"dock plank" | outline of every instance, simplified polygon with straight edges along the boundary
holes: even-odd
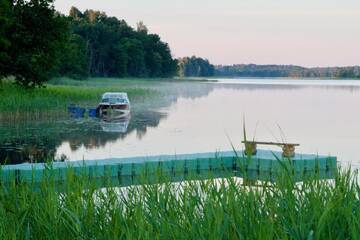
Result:
[[[336,170],[337,164],[337,158],[333,156],[323,156],[312,154],[302,154],[296,153],[294,157],[284,159],[281,152],[262,150],[258,150],[256,155],[248,157],[241,151],[236,153],[232,151],[171,155],[147,156],[93,160],[61,162],[55,162],[50,165],[56,171],[58,180],[64,180],[66,177],[66,172],[70,167],[78,174],[85,174],[91,177],[101,178],[105,176],[114,178],[129,177],[134,178],[145,174],[150,175],[158,174],[159,170],[162,174],[169,174],[181,178],[191,172],[196,173],[201,173],[203,178],[206,173],[213,172],[226,171],[239,177],[245,170],[251,175],[257,175],[260,181],[260,175],[265,176],[271,176],[282,170],[281,164],[279,160],[291,165],[296,172],[328,171],[332,171]],[[48,166],[43,163],[27,163],[16,165],[8,165],[2,166],[0,178],[2,182],[10,181],[15,178],[19,181],[25,181],[40,182],[43,176],[45,170]],[[323,175],[328,178],[328,174]]]

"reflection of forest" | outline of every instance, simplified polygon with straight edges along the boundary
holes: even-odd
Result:
[[[22,126],[24,134],[17,134],[20,128],[12,128],[8,126],[3,128],[0,126],[1,132],[7,132],[0,137],[0,160],[2,164],[7,163],[16,164],[24,162],[41,162],[47,159],[54,160],[56,149],[64,142],[69,142],[71,149],[76,150],[83,146],[87,148],[97,148],[103,146],[108,142],[125,138],[126,135],[136,131],[137,136],[140,138],[145,135],[148,127],[156,127],[159,123],[166,115],[159,112],[150,111],[133,113],[132,119],[128,125],[127,132],[123,133],[115,132],[106,132],[102,130],[99,119],[90,119],[66,121],[59,121],[41,124],[40,123],[26,124]]]
[[[184,83],[176,82],[173,83],[165,82],[156,84],[150,87],[160,91],[159,95],[146,97],[132,101],[132,110],[130,122],[128,123],[126,131],[117,131],[105,130],[98,119],[88,119],[90,118],[78,119],[46,120],[39,122],[32,122],[0,123],[0,162],[15,164],[25,162],[52,160],[54,159],[56,150],[63,142],[69,142],[71,150],[76,150],[83,146],[88,149],[95,148],[100,148],[109,142],[113,142],[125,138],[128,134],[135,133],[139,139],[146,135],[148,128],[156,128],[162,119],[165,119],[167,115],[160,109],[168,107],[173,104],[180,98],[188,98],[193,99],[208,96],[215,88],[226,89],[234,89],[240,91],[266,90],[273,91],[289,91],[309,86],[283,85],[265,85],[243,84],[223,84],[200,82],[196,83],[182,82]],[[359,91],[358,87],[321,86],[322,88],[347,90],[350,91]]]
[[[42,162],[48,160],[54,160],[56,149],[64,142],[68,142],[73,151],[83,146],[86,148],[98,148],[104,146],[106,143],[115,141],[119,139],[123,139],[129,134],[135,132],[139,139],[146,135],[148,127],[157,127],[162,119],[166,118],[166,114],[157,110],[161,108],[167,107],[177,101],[178,97],[193,98],[205,96],[213,90],[213,86],[209,85],[197,84],[189,88],[189,84],[175,83],[164,84],[164,87],[159,89],[162,94],[158,96],[145,98],[132,103],[133,107],[130,120],[127,126],[127,132],[114,131],[114,132],[104,130],[100,120],[87,118],[81,119],[51,120],[39,122],[0,123],[0,130],[2,134],[0,136],[0,162],[3,164],[17,164],[25,162]],[[64,158],[55,160],[66,160]]]

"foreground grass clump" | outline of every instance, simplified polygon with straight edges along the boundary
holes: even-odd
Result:
[[[83,105],[94,106],[98,103],[102,94],[108,91],[123,91],[128,93],[130,98],[134,98],[150,94],[150,90],[134,87],[125,87],[120,84],[115,85],[115,84],[92,85],[81,82],[81,84],[75,84],[80,81],[69,81],[69,84],[57,85],[49,84],[44,88],[30,89],[24,89],[9,82],[0,83],[0,117],[5,117],[9,115],[15,116],[34,115],[50,115],[62,114],[66,111],[66,107],[71,103]]]
[[[177,183],[168,182],[119,188],[107,186],[101,189],[97,189],[95,181],[69,174],[67,180],[60,187],[49,177],[44,177],[41,187],[35,190],[28,184],[20,184],[0,185],[0,239],[173,239],[360,239],[360,207],[359,196],[360,190],[356,175],[349,172],[339,173],[335,180],[323,180],[311,179],[296,185],[290,177],[282,178],[276,183],[268,187],[251,187],[242,185],[238,179],[234,178],[192,181]]]

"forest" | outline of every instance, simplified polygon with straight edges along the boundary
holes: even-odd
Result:
[[[167,43],[162,42],[160,38],[157,34],[149,34],[146,26],[141,21],[137,25],[136,31],[123,20],[119,20],[114,17],[108,17],[105,13],[92,10],[80,11],[76,8],[72,6],[68,18],[71,33],[64,52],[61,57],[62,64],[59,65],[58,74],[73,77],[121,77],[127,76],[136,77],[166,77],[175,75],[177,67],[177,62],[172,57],[170,49]]]
[[[140,21],[135,30],[123,20],[108,16],[103,12],[88,10],[82,12],[73,6],[70,10],[69,15],[63,15],[56,11],[51,0],[0,0],[0,79],[6,77],[13,77],[19,85],[26,87],[41,86],[52,77],[63,76],[82,79],[88,77],[167,77],[174,76],[177,72],[177,60],[172,57],[171,51],[167,43],[163,42],[157,34],[149,33],[147,27]]]
[[[206,77],[210,76],[233,77],[277,77],[310,78],[360,78],[360,67],[307,68],[293,65],[263,65],[249,64],[219,65],[215,66],[206,59],[194,56],[175,59],[172,55],[169,45],[161,39],[159,35],[150,32],[143,22],[139,22],[135,29],[127,24],[125,20],[114,17],[108,16],[103,12],[92,10],[81,11],[75,7],[71,8],[68,15],[61,14],[54,9],[53,0],[0,0],[0,80],[9,77],[14,79],[20,85],[27,88],[41,86],[51,78],[64,76],[77,79],[85,79],[89,77],[150,77],[172,77],[176,75],[183,77]]]
[[[214,75],[215,67],[206,59],[201,58],[199,57],[194,56],[190,57],[178,58],[178,75],[181,77],[203,77],[212,76]]]
[[[215,66],[215,76],[236,77],[279,77],[302,78],[355,78],[353,79],[360,78],[360,66],[342,67],[322,67],[307,68],[299,66],[291,65],[267,65],[245,64],[238,64],[234,65],[219,65]]]

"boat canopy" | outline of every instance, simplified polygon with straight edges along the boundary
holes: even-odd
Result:
[[[103,94],[101,102],[103,104],[129,104],[129,100],[127,94],[128,93],[120,92],[108,92]]]
[[[121,98],[126,99],[128,98],[127,93],[123,92],[107,92],[103,94],[102,97],[103,98]]]

